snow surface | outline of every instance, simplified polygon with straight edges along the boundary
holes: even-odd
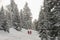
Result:
[[[0,40],[41,40],[39,37],[39,36],[38,32],[30,29],[28,29],[32,31],[32,34],[28,34],[27,32],[28,30],[22,28],[22,30],[20,31],[18,31],[12,28],[11,27],[9,31],[11,32],[9,33],[2,31],[0,31]]]

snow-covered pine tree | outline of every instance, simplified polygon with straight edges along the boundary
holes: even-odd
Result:
[[[47,10],[47,11],[45,11],[47,15],[46,16],[47,17],[47,20],[50,26],[48,26],[48,28],[49,30],[52,30],[52,33],[54,31],[55,32],[56,30],[55,31],[52,29],[56,27],[55,25],[58,21],[56,21],[56,18],[58,18],[58,17],[55,17],[55,15],[58,15],[54,13],[58,10],[56,8],[59,8],[57,3],[59,3],[58,0],[56,0],[54,1],[54,0],[48,0],[46,5],[48,5],[48,6],[45,6],[46,9],[45,10]],[[53,37],[53,35],[55,35],[55,33],[54,34],[53,33],[51,34],[51,32],[50,33],[51,35],[50,36]],[[53,10],[56,10],[56,11]],[[47,10],[47,9],[49,9]],[[50,10],[48,11],[48,10]],[[59,10],[59,9],[58,9]],[[57,19],[58,20],[58,19]],[[57,29],[57,28],[56,28]],[[57,33],[57,32],[56,32]],[[56,35],[57,35],[57,34]]]
[[[60,16],[59,18],[60,13],[59,15],[60,10],[60,6],[59,3],[60,5],[60,0],[45,0],[44,3],[44,12],[46,16],[45,20],[46,22],[47,23],[43,22],[45,26],[46,25],[47,25],[46,28],[47,32],[48,31],[47,35],[48,33],[48,36],[52,37],[51,40],[55,40],[55,39],[58,35],[58,34],[60,27],[59,29],[60,24],[59,26],[60,22],[59,24]],[[49,24],[49,25],[48,26],[48,24]],[[42,26],[43,26],[43,25],[42,24]],[[41,32],[42,32],[42,31],[41,30]],[[42,33],[42,35],[43,35],[43,34]]]
[[[0,13],[0,29],[5,31],[9,32],[7,22],[8,21],[4,18],[7,18],[5,16],[5,12],[3,6],[2,7]]]
[[[11,26],[11,12],[10,12],[6,10],[6,19],[8,23],[9,28],[11,28],[12,24]]]
[[[1,26],[4,20],[4,10],[2,5],[0,12],[0,29],[1,27]]]
[[[38,23],[38,30],[40,30],[42,25],[43,25],[43,22],[45,18],[44,17],[44,10],[42,6],[41,9],[41,10],[39,14]]]
[[[54,6],[52,12],[51,10],[52,15],[49,20],[51,22],[52,28],[51,26],[52,31],[50,31],[50,36],[54,38],[50,40],[54,40],[59,34],[57,33],[60,33],[59,29],[60,31],[60,0],[56,0],[56,2]]]
[[[29,7],[28,8],[28,3],[26,3],[23,10],[24,18],[24,22],[23,20],[24,24],[23,24],[25,29],[31,29],[32,22],[31,15],[32,15]]]
[[[11,0],[11,4],[9,6],[8,4],[8,9],[11,13],[11,21],[12,27],[13,27],[17,30],[21,30],[20,25],[20,18],[17,6],[15,2],[13,1],[15,0]]]
[[[3,23],[4,19],[4,10],[2,5],[0,12],[0,26],[1,28],[1,23]]]
[[[41,37],[41,40],[45,39],[48,40],[47,36],[47,32],[46,29],[48,25],[46,24],[48,24],[46,20],[46,15],[44,9],[44,7],[41,7],[41,10],[39,14],[38,23],[38,29],[40,36],[38,37]]]

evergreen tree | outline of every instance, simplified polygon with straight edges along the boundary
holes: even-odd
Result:
[[[9,32],[8,25],[7,24],[7,20],[5,19],[6,17],[5,16],[5,12],[3,6],[2,7],[0,13],[0,29],[5,31]]]
[[[51,26],[52,31],[50,31],[50,36],[52,36],[55,40],[55,37],[57,37],[60,29],[59,25],[60,27],[60,7],[59,3],[60,5],[60,0],[57,0],[55,6],[54,4],[54,9],[55,10],[51,11],[52,15],[49,20],[51,22],[52,28]],[[52,38],[52,40],[53,40],[53,39]]]
[[[5,19],[7,20],[9,28],[11,28],[12,24],[11,26],[12,23],[11,22],[11,13],[7,11],[6,10],[6,15]]]
[[[1,16],[0,20],[0,24],[1,22],[2,24],[5,19],[3,18],[5,18],[3,6],[2,7],[0,13],[0,18]]]
[[[60,8],[60,4],[59,6],[60,2],[59,0],[54,0],[56,1],[52,0],[45,0],[44,3],[44,12],[46,16],[44,17],[47,17],[43,19],[45,19],[42,23],[44,24],[41,26],[45,25],[43,26],[47,25],[46,28],[47,32],[48,31],[47,35],[48,33],[48,36],[52,37],[51,40],[55,40],[55,39],[58,35],[58,34],[60,27],[59,29],[60,24],[59,26],[60,22],[59,24],[60,16],[59,18],[60,13],[59,15]],[[43,32],[42,29],[41,32]],[[43,28],[43,30],[44,30],[44,29]],[[42,33],[42,35],[43,35],[43,34]]]
[[[2,24],[5,19],[4,18],[4,12],[3,5],[0,12],[0,28]]]
[[[28,3],[26,3],[23,10],[24,18],[24,28],[29,29],[31,28],[32,21],[31,16],[31,12],[28,6]]]
[[[12,27],[13,25],[16,30],[21,30],[20,25],[20,18],[17,6],[14,1],[15,0],[11,0],[11,3],[8,7],[8,8],[11,13],[10,17],[11,15],[11,21]],[[9,7],[10,7],[10,8],[9,9]]]
[[[52,40],[54,40],[58,33],[57,28],[58,28],[58,26],[56,26],[57,23],[59,24],[59,5],[60,3],[59,3],[59,0],[53,1],[53,2],[51,1],[48,5],[50,4],[51,6],[49,6],[49,9],[50,11],[47,11],[48,13],[47,13],[47,20],[48,20],[50,26],[48,26],[49,32],[51,33],[49,35],[50,37],[53,37],[53,39]],[[57,12],[55,13],[55,12]],[[52,6],[52,7],[51,7]],[[52,31],[51,30],[52,30]]]
[[[39,14],[38,23],[38,28],[40,31],[41,25],[44,23],[41,21],[44,21],[44,10],[41,6],[41,10]]]
[[[38,23],[38,29],[40,36],[38,37],[41,37],[41,40],[45,39],[48,40],[47,35],[47,31],[46,30],[48,26],[48,24],[46,20],[46,15],[44,9],[44,7],[41,7],[41,10],[39,14]]]

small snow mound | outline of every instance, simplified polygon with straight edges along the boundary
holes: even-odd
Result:
[[[14,28],[11,28],[9,29],[10,33],[17,32]]]
[[[9,29],[10,33],[11,34],[16,35],[20,32],[14,29],[15,28],[11,28]]]

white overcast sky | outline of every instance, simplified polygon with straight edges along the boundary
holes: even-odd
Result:
[[[21,10],[19,9],[23,9],[24,6],[27,1],[29,7],[31,10],[32,15],[33,19],[34,21],[34,19],[38,19],[39,14],[41,6],[43,6],[43,0],[14,0],[18,7],[19,11]],[[6,7],[6,5],[10,4],[10,0],[0,0],[0,8],[3,4],[4,7]]]

